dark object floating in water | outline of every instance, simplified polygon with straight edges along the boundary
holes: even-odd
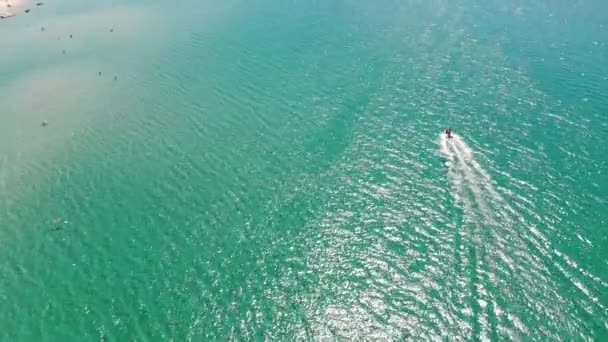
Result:
[[[72,34],[70,34],[69,37],[71,40],[73,38]]]
[[[66,50],[64,48],[62,51],[62,54],[66,54]]]
[[[36,6],[40,6],[43,5],[43,2],[38,2],[40,3],[36,3]]]
[[[7,12],[5,13],[0,13],[0,19],[3,19],[11,17],[15,15],[16,14],[12,13]]]
[[[100,72],[99,70],[98,75],[101,76],[102,74],[101,70]]]
[[[43,27],[41,27],[41,31],[45,31],[45,28]]]
[[[118,77],[116,76],[114,76],[114,81],[117,81]]]
[[[48,125],[48,122],[44,120],[41,122],[41,126],[44,127]]]
[[[114,29],[112,28],[111,27],[110,32],[114,32]]]
[[[29,13],[31,10],[32,9],[27,9],[26,8],[25,13]]]
[[[53,229],[56,230],[60,230],[65,223],[68,223],[62,218],[56,218],[52,220]]]

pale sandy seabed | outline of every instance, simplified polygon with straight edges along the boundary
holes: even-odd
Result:
[[[15,15],[21,10],[28,6],[33,2],[26,0],[0,0],[0,17],[7,17]]]
[[[123,65],[137,51],[137,43],[147,34],[153,34],[157,28],[155,11],[149,8],[130,6],[113,6],[92,9],[83,12],[37,17],[31,25],[19,25],[19,20],[31,20],[23,14],[0,21],[0,28],[3,34],[0,64],[9,78],[4,78],[0,84],[0,103],[3,109],[0,133],[0,183],[7,184],[13,178],[21,174],[25,165],[51,159],[75,135],[91,127],[95,121],[104,117],[111,111],[110,104],[127,101],[121,94],[120,88],[132,86]],[[11,10],[20,10],[36,4],[28,1],[10,0]],[[45,2],[40,10],[52,9],[53,4]],[[5,0],[0,0],[0,14],[5,10]],[[105,73],[102,78],[98,74],[102,69]]]

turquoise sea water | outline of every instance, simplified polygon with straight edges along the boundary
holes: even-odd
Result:
[[[606,150],[608,127],[608,5],[600,1],[350,1],[182,1],[177,3],[132,1],[51,1],[0,22],[0,341],[400,340],[607,340],[608,336],[608,161]],[[448,141],[439,134],[448,125],[458,134]]]

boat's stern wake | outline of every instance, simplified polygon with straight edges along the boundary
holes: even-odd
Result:
[[[469,147],[459,135],[453,134],[450,139],[443,133],[440,138],[440,152],[445,156],[448,175],[449,180],[452,186],[452,193],[457,204],[462,206],[466,220],[482,220],[486,223],[497,224],[497,216],[504,216],[499,212],[495,211],[493,207],[503,200],[493,187],[491,178],[475,159],[472,151]]]
[[[502,305],[524,305],[533,307],[538,303],[561,303],[562,305],[535,307],[537,314],[554,319],[556,324],[563,324],[560,309],[568,302],[567,298],[562,297],[559,288],[564,285],[556,281],[555,274],[560,274],[579,290],[583,299],[581,303],[588,310],[604,318],[603,325],[607,324],[608,312],[599,299],[580,276],[588,273],[579,267],[572,268],[567,256],[555,248],[539,227],[545,226],[542,215],[529,208],[515,204],[507,194],[511,192],[495,185],[489,173],[476,159],[476,155],[460,135],[454,134],[449,138],[443,133],[439,139],[440,152],[446,159],[447,176],[455,204],[462,212],[462,221],[459,225],[458,240],[462,242],[462,250],[457,257],[475,271],[470,280],[475,284],[480,277],[491,279],[511,279],[510,283],[503,286],[496,285],[495,293],[483,289],[476,294],[479,300],[495,308],[490,314],[483,310],[478,310],[477,315],[500,316],[503,311]],[[519,318],[514,314],[509,314],[504,317],[513,327],[522,332],[528,331],[524,320]],[[520,296],[525,293],[526,299]]]

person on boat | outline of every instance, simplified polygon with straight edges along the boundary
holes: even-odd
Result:
[[[451,138],[452,136],[452,132],[451,128],[449,128],[445,130],[445,133],[448,138]]]

